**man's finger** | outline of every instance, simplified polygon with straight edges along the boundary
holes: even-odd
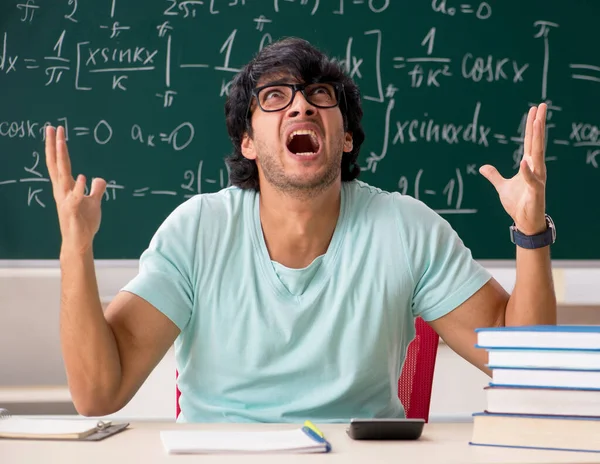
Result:
[[[105,192],[107,183],[104,179],[100,178],[93,178],[92,182],[90,194],[89,196],[101,201]]]
[[[78,177],[72,190],[72,194],[77,202],[81,201],[85,194],[86,180],[85,176],[80,174]]]
[[[45,133],[45,145],[46,163],[50,178],[51,182],[55,186],[58,181],[57,167],[56,150],[56,136],[55,129],[51,126],[47,126]]]
[[[485,165],[480,167],[479,171],[498,191],[502,184],[506,179],[500,174],[496,168],[490,165]]]
[[[526,122],[524,141],[524,145],[523,150],[524,154],[529,155],[531,150],[533,134],[533,124],[536,117],[537,107],[534,106],[529,110]]]
[[[531,152],[531,156],[533,163],[533,171],[538,175],[543,175],[545,168],[545,124],[547,107],[545,104],[541,104],[537,111],[536,118],[533,124],[533,138]]]
[[[534,123],[534,135],[531,158],[531,170],[538,176],[544,176],[545,172],[544,143],[544,135],[541,122],[537,120]]]
[[[66,144],[64,128],[60,125],[56,132],[56,151],[57,163],[58,179],[63,190],[68,191],[73,189],[75,181],[74,180],[71,173],[71,164]]]
[[[522,159],[520,165],[520,171],[523,176],[523,177],[528,184],[532,186],[535,186],[540,182],[534,174],[527,161],[528,160]]]

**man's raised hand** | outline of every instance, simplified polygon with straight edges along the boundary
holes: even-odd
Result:
[[[65,138],[64,128],[59,126],[56,130],[52,127],[47,127],[45,148],[46,156],[46,162],[52,185],[54,198],[56,203],[62,239],[62,251],[67,252],[84,253],[91,250],[93,239],[99,228],[101,219],[101,203],[106,187],[106,180],[99,178],[93,179],[89,195],[85,194],[86,179],[84,175],[79,175],[74,180],[71,170],[71,164]]]

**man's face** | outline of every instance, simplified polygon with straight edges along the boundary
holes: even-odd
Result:
[[[246,158],[256,160],[261,185],[267,182],[277,189],[286,193],[305,196],[323,191],[340,177],[341,158],[344,151],[352,151],[352,139],[350,134],[344,132],[342,115],[339,106],[328,108],[320,108],[309,102],[300,91],[297,91],[290,106],[280,111],[264,112],[254,100],[251,119],[253,131],[252,139],[246,134],[242,143],[242,152]],[[281,87],[270,87],[261,92],[259,97],[263,106],[273,105],[277,107],[284,103],[291,90]],[[257,88],[272,83],[299,83],[295,79],[281,75],[260,79]],[[315,103],[327,98],[328,87],[314,86],[306,90]]]

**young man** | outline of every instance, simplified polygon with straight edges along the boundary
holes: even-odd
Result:
[[[62,128],[47,130],[46,154],[63,237],[60,258],[62,273],[61,339],[69,385],[76,408],[82,415],[104,415],[119,410],[130,400],[171,345],[175,342],[183,421],[345,421],[352,417],[402,417],[404,412],[397,395],[397,383],[407,346],[414,336],[414,318],[421,315],[455,351],[485,372],[486,353],[474,347],[476,327],[556,323],[556,305],[551,276],[548,242],[539,242],[546,230],[545,201],[544,129],[546,106],[532,107],[527,122],[523,160],[516,176],[505,180],[492,166],[481,167],[481,173],[492,182],[520,234],[530,235],[516,251],[517,283],[510,297],[473,258],[448,223],[419,201],[396,193],[389,193],[356,180],[359,170],[356,161],[364,135],[360,124],[362,113],[358,89],[339,67],[303,40],[288,39],[268,46],[235,78],[226,106],[226,121],[235,151],[229,161],[233,186],[212,194],[198,195],[179,206],[159,228],[140,260],[140,274],[130,282],[103,313],[99,300],[91,245],[100,223],[100,205],[106,181],[94,178],[90,195],[84,195],[85,177],[73,179]]]

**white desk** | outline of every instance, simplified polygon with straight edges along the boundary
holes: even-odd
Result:
[[[294,428],[296,424],[177,424],[170,422],[133,422],[128,430],[99,442],[74,442],[11,440],[0,440],[0,463],[5,464],[37,463],[46,464],[54,463],[69,464],[82,463],[93,464],[140,463],[144,464],[201,462],[206,463],[226,463],[241,462],[245,464],[270,463],[363,463],[387,462],[396,464],[409,463],[555,463],[600,462],[600,453],[590,453],[534,450],[473,446],[468,445],[472,427],[472,423],[440,423],[426,424],[422,438],[418,441],[386,442],[353,441],[345,433],[346,425],[336,424],[318,425],[332,445],[332,452],[324,454],[270,455],[167,455],[160,440],[159,431],[168,429],[225,428],[236,430],[256,430],[274,428]]]

